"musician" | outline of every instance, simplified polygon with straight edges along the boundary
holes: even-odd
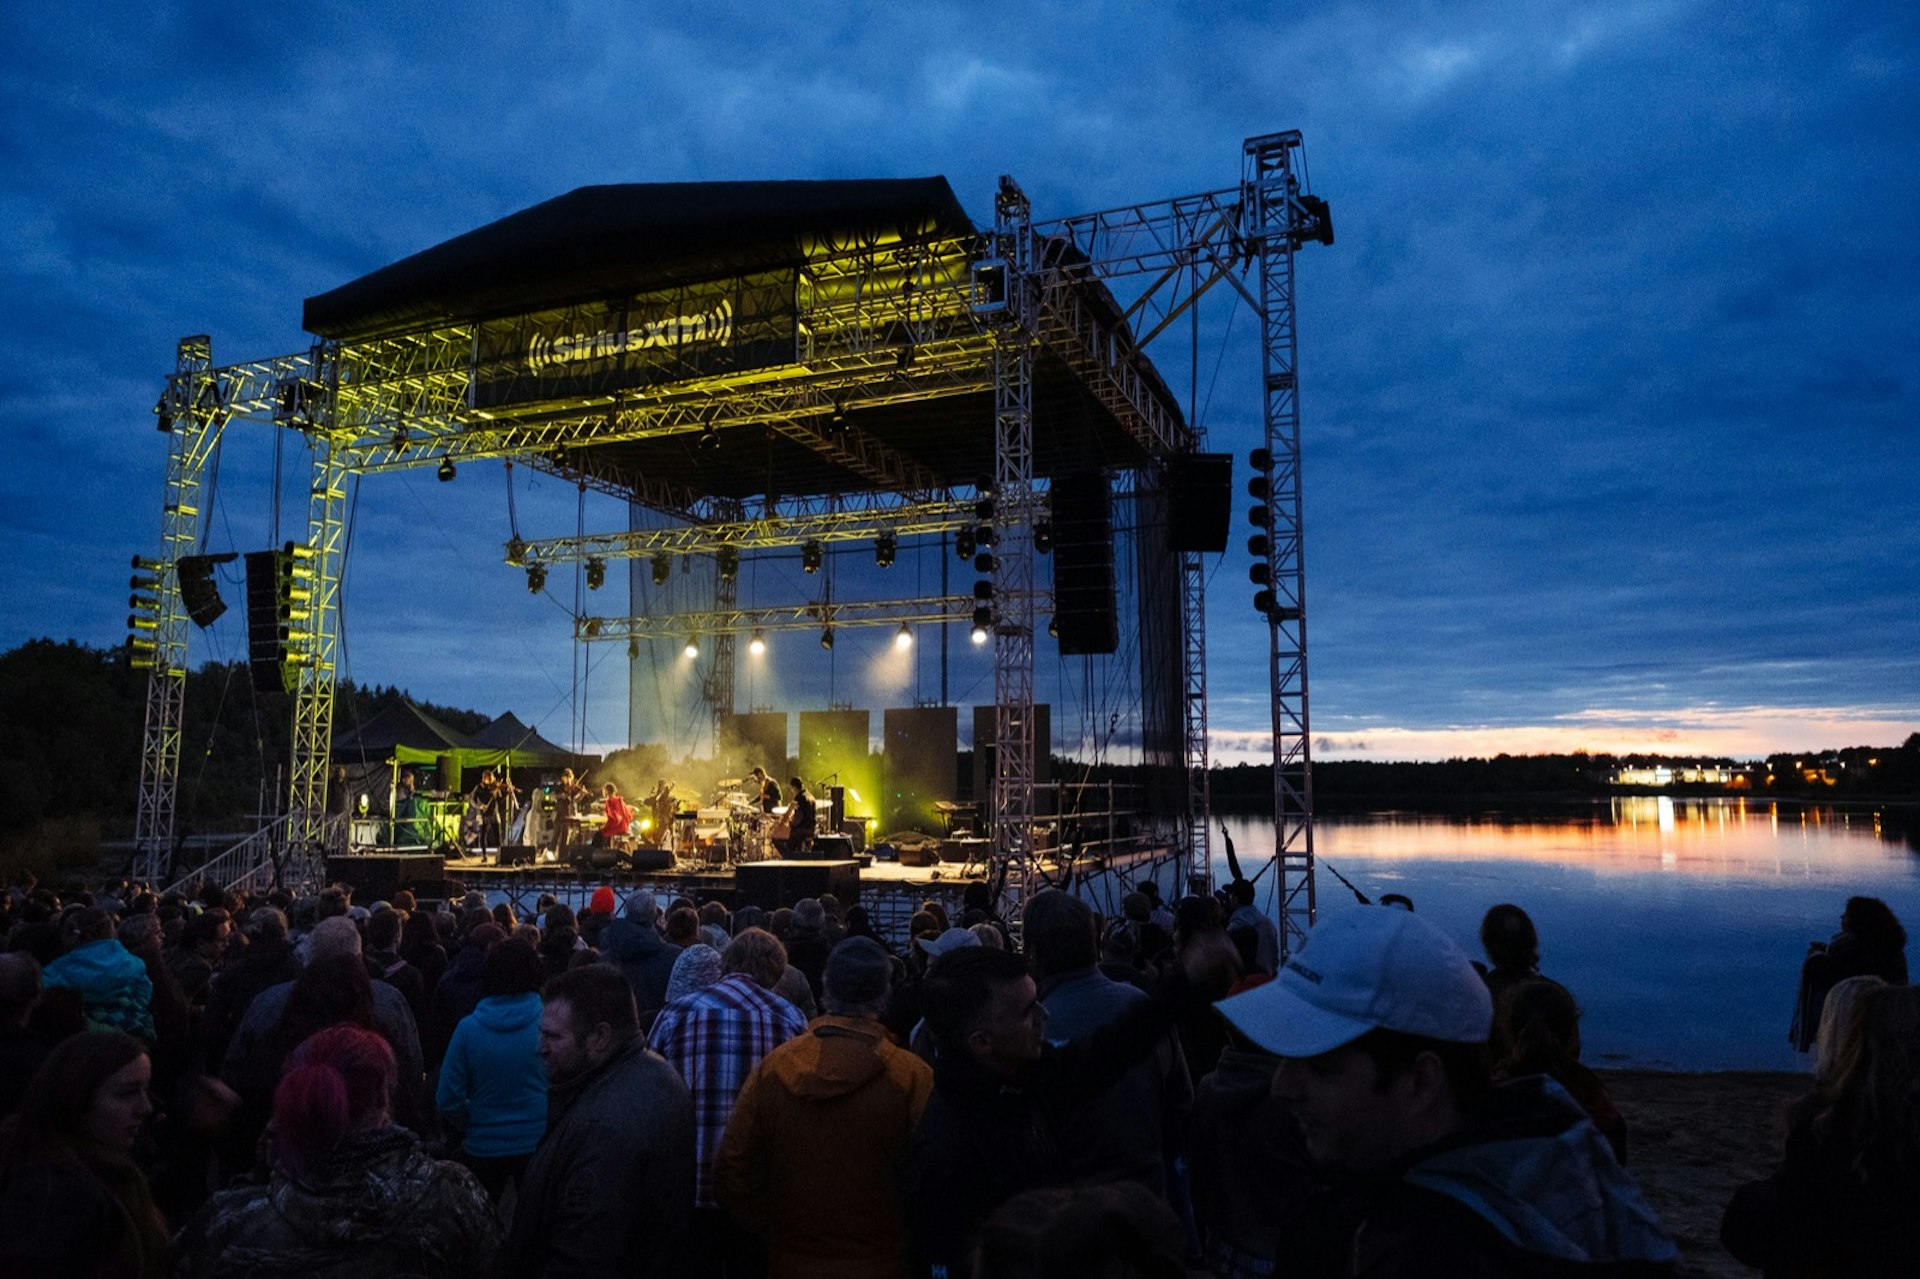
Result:
[[[473,850],[484,854],[490,848],[498,848],[502,828],[498,809],[499,781],[492,769],[484,769],[479,781],[468,796],[468,814],[467,825],[472,828]]]
[[[792,791],[787,814],[789,832],[782,851],[783,857],[791,858],[804,856],[809,850],[817,829],[817,804],[805,788],[802,778],[794,777],[789,782]]]
[[[757,766],[751,770],[750,775],[758,789],[758,803],[763,814],[771,814],[780,803],[781,797],[779,784],[768,776],[764,768]]]
[[[633,813],[631,808],[619,793],[614,783],[608,781],[603,788],[603,806],[605,821],[594,842],[600,846],[607,846],[613,839],[626,835],[631,825]]]
[[[666,838],[674,819],[676,809],[673,797],[673,785],[665,779],[659,779],[654,790],[647,800],[653,819],[656,842]]]
[[[575,819],[584,812],[587,805],[587,787],[577,779],[572,768],[565,768],[553,789],[554,821],[558,834],[556,853],[561,862],[569,861],[568,853],[576,828]]]

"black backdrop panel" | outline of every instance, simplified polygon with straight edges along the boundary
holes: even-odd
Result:
[[[991,787],[994,765],[995,707],[990,704],[974,706],[974,749],[972,755],[973,801],[980,804],[983,823],[991,818]],[[1034,705],[1034,779],[1037,785],[1046,786],[1051,782],[1051,755],[1050,706],[1044,702]],[[1054,791],[1042,791],[1035,797],[1039,812],[1048,813],[1054,802]]]
[[[1114,570],[1111,495],[1105,476],[1098,472],[1079,472],[1056,476],[1051,489],[1051,512],[1054,535],[1053,565],[1055,604],[1054,626],[1061,655],[1112,654],[1118,647]]]
[[[762,767],[784,787],[790,768],[788,754],[788,715],[784,711],[729,715],[723,722],[719,757],[727,776],[744,777],[755,766]]]
[[[913,708],[890,708],[883,711],[884,770],[880,831],[890,833],[907,828],[938,834],[944,827],[933,806],[937,801],[953,799],[957,759],[957,706]]]

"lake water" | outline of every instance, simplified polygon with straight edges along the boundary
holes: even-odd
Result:
[[[1330,864],[1370,897],[1399,891],[1478,959],[1478,920],[1496,902],[1517,903],[1533,917],[1541,939],[1541,970],[1569,987],[1584,1006],[1583,1055],[1588,1064],[1688,1070],[1801,1070],[1809,1061],[1786,1043],[1799,969],[1809,941],[1831,937],[1848,895],[1883,898],[1910,931],[1920,927],[1920,850],[1873,812],[1782,806],[1750,801],[1631,797],[1548,815],[1486,814],[1469,817],[1406,813],[1315,819],[1318,903],[1322,915],[1358,908],[1354,895],[1326,870]],[[1249,874],[1272,852],[1271,821],[1228,817],[1225,822]],[[1261,906],[1271,909],[1271,872],[1262,883]],[[1215,875],[1227,874],[1215,830]]]

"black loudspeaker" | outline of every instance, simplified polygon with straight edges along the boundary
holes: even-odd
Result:
[[[799,899],[833,893],[844,908],[858,901],[860,885],[859,866],[854,861],[766,861],[739,865],[735,872],[736,906],[751,905],[769,911],[791,906]]]
[[[1055,611],[1053,622],[1061,655],[1113,654],[1118,647],[1110,490],[1104,475],[1098,471],[1063,474],[1052,481],[1051,499],[1054,542],[1053,556]]]
[[[839,860],[851,859],[855,852],[851,836],[841,833],[817,835],[812,844],[811,854],[814,859]]]
[[[229,553],[215,556],[195,555],[181,557],[176,563],[176,572],[183,603],[192,622],[204,629],[225,612],[227,607],[219,593],[214,568],[216,564],[231,561],[235,556]]]
[[[932,841],[915,845],[902,845],[896,849],[896,858],[899,865],[907,867],[926,867],[940,864],[939,844]]]
[[[657,872],[670,870],[674,864],[674,854],[668,849],[649,847],[639,847],[630,854],[632,869],[639,872]]]
[[[248,552],[245,557],[245,571],[250,674],[254,691],[264,693],[287,692],[279,636],[278,585],[278,553],[272,551]]]
[[[437,853],[382,853],[330,855],[325,858],[325,871],[328,881],[353,885],[356,904],[367,905],[379,900],[390,901],[397,890],[445,880],[445,858]]]
[[[531,845],[503,845],[499,851],[498,864],[504,866],[531,865],[535,863],[537,856],[537,849]]]
[[[1166,463],[1165,478],[1168,547],[1171,551],[1218,553],[1227,548],[1233,507],[1232,477],[1233,455],[1220,453],[1195,453],[1171,456]]]
[[[599,871],[628,868],[631,862],[628,855],[609,847],[594,846],[589,849],[587,859],[589,868]]]

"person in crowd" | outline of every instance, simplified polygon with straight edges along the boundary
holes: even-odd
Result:
[[[801,1035],[774,1049],[750,1072],[734,1106],[716,1157],[714,1178],[717,1197],[729,1214],[768,1237],[770,1279],[892,1279],[905,1273],[909,1259],[900,1181],[908,1140],[932,1091],[932,1073],[917,1057],[894,1046],[877,1017],[886,1005],[893,964],[885,949],[869,938],[847,938],[832,950],[823,973],[826,1012]]]
[[[1891,985],[1859,996],[1834,1082],[1800,1102],[1790,1112],[1783,1162],[1771,1178],[1742,1187],[1730,1202],[1722,1222],[1721,1241],[1733,1256],[1774,1279],[1835,1275],[1877,1279],[1920,1274],[1920,1232],[1915,1231],[1913,1207],[1920,1199],[1920,1036],[1920,988]]]
[[[429,1001],[450,961],[448,955],[440,940],[432,912],[416,910],[406,914],[402,928],[400,955],[421,974],[423,991]]]
[[[1257,947],[1250,948],[1242,944],[1249,930],[1244,922],[1237,928],[1229,927],[1222,906],[1211,896],[1190,896],[1176,903],[1172,946],[1160,954],[1149,970],[1159,974],[1179,967],[1188,949],[1202,940],[1223,934],[1236,951],[1243,974],[1265,971],[1257,967]],[[1214,1069],[1226,1044],[1225,1025],[1209,1006],[1189,1006],[1178,1020],[1178,1035],[1191,1077],[1201,1077]],[[1248,954],[1252,954],[1256,962],[1249,967]]]
[[[1135,890],[1124,895],[1121,900],[1122,926],[1134,934],[1136,965],[1143,967],[1154,963],[1173,946],[1172,930],[1157,923],[1154,918],[1153,901],[1145,892]]]
[[[666,993],[666,1003],[672,1003],[684,996],[706,988],[724,976],[722,951],[703,943],[696,943],[683,950],[676,960]]]
[[[1199,1082],[1184,1138],[1193,1212],[1208,1270],[1218,1279],[1262,1279],[1283,1272],[1279,1255],[1294,1216],[1313,1188],[1313,1174],[1293,1108],[1273,1096],[1273,1078],[1280,1061],[1231,1028],[1217,1067]],[[1237,982],[1229,997],[1272,979],[1258,972]]]
[[[1493,1043],[1500,1045],[1499,1055],[1491,1057],[1495,1081],[1518,1079],[1530,1075],[1548,1075],[1572,1096],[1607,1140],[1618,1162],[1627,1163],[1627,1126],[1600,1077],[1580,1063],[1579,1006],[1569,992],[1558,983],[1541,977],[1506,988],[1497,1001]]]
[[[574,912],[570,907],[556,902],[547,908],[542,918],[542,934],[537,948],[549,977],[556,976],[571,967],[575,954],[582,948]]]
[[[464,942],[456,948],[429,1001],[431,1009],[422,1039],[428,1065],[437,1065],[442,1059],[454,1029],[477,1005],[481,997],[481,977],[486,955],[495,946],[507,940],[507,932],[488,917],[480,916],[481,920],[467,931]]]
[[[539,1023],[540,1053],[549,1080],[549,1125],[523,1177],[499,1273],[530,1278],[688,1274],[685,1235],[694,1197],[694,1105],[683,1080],[642,1042],[632,986],[613,967],[595,964],[574,968],[546,983]]]
[[[1131,1179],[1164,1196],[1172,1192],[1164,1157],[1170,1135],[1177,1130],[1192,1102],[1192,1086],[1176,1035],[1170,1033],[1159,1046],[1096,1097],[1058,1115],[1056,1131],[1067,1170],[1078,1181]],[[1059,889],[1045,889],[1027,899],[1021,918],[1026,951],[1048,1027],[1048,1041],[1058,1044],[1086,1038],[1149,999],[1142,990],[1115,982],[1099,971],[1095,919],[1087,903]]]
[[[825,936],[826,916],[823,905],[815,898],[805,898],[795,903],[790,931],[785,943],[789,962],[805,976],[810,991],[817,1002],[821,996],[824,968],[833,944]]]
[[[41,993],[41,968],[27,952],[0,953],[0,1121],[15,1113],[19,1108],[35,1075],[53,1047],[50,1039],[28,1026],[29,1016]]]
[[[665,1002],[665,991],[681,948],[667,941],[659,930],[661,913],[658,901],[653,892],[642,889],[627,898],[622,917],[609,924],[599,944],[603,960],[616,966],[633,986],[637,1005],[643,1018],[657,1011]]]
[[[653,1025],[649,1042],[683,1078],[692,1096],[697,1120],[694,1201],[700,1219],[696,1224],[697,1238],[714,1247],[726,1236],[713,1186],[713,1166],[735,1099],[748,1074],[772,1049],[806,1031],[806,1020],[793,1005],[772,990],[788,968],[784,947],[770,932],[749,928],[734,938],[722,956],[723,976],[717,981],[664,1007]]]
[[[859,936],[868,938],[885,945],[884,939],[872,925],[870,914],[865,907],[857,905],[846,908],[845,915],[845,936]]]
[[[1828,943],[1812,942],[1802,968],[1798,998],[1789,1037],[1797,1051],[1807,1052],[1817,1036],[1827,992],[1842,979],[1863,975],[1877,976],[1890,985],[1905,986],[1909,978],[1905,953],[1906,933],[1889,907],[1877,898],[1858,896],[1848,898],[1840,921],[1841,929]]]
[[[969,928],[981,923],[987,923],[999,931],[1005,944],[1000,948],[1012,950],[1012,937],[1006,923],[996,910],[992,890],[983,880],[970,880],[963,889],[961,923]]]
[[[418,1030],[403,996],[389,984],[354,980],[353,968],[365,979],[359,933],[350,919],[338,915],[317,925],[310,939],[311,962],[300,978],[266,989],[252,1001],[227,1050],[220,1069],[221,1079],[244,1098],[253,1098],[256,1121],[265,1122],[263,1100],[269,1103],[280,1064],[303,1037],[358,1008],[361,990],[370,1003],[370,1023],[394,1049],[398,1070],[396,1100],[403,1123],[420,1124],[424,1116],[424,1063]],[[311,970],[323,964],[327,966],[316,974]]]
[[[226,949],[232,930],[230,916],[224,909],[213,908],[188,918],[182,928],[178,945],[165,950],[163,958],[189,1005],[197,1009],[205,1008],[212,978]]]
[[[389,906],[373,912],[364,925],[363,958],[371,978],[392,986],[403,995],[419,1026],[429,1011],[424,973],[400,954],[405,918]]]
[[[486,956],[482,976],[482,997],[477,1006],[455,1029],[439,1074],[435,1103],[443,1120],[460,1131],[459,1154],[497,1203],[508,1184],[518,1182],[547,1125],[547,1079],[538,1054],[541,989],[547,978],[545,966],[535,949],[517,941],[495,946]]]
[[[1045,1009],[1022,956],[973,944],[942,955],[930,965],[922,984],[922,1006],[937,1043],[934,1092],[910,1145],[905,1185],[916,1274],[961,1274],[982,1222],[1000,1204],[1023,1191],[1061,1184],[1070,1179],[1056,1132],[1057,1114],[1098,1096],[1159,1045],[1181,1010],[1217,994],[1237,965],[1230,943],[1217,933],[1195,940],[1153,995],[1089,1037],[1061,1046],[1047,1042]]]
[[[265,905],[254,907],[244,918],[241,935],[245,940],[244,948],[224,965],[211,979],[202,1025],[206,1059],[210,1068],[217,1068],[254,999],[265,990],[295,980],[299,970],[287,932],[287,919],[281,910]]]
[[[155,1279],[166,1274],[167,1226],[131,1153],[151,1114],[151,1066],[145,1044],[118,1031],[79,1034],[55,1046],[32,1081],[20,1111],[0,1136],[0,1274],[11,1276],[71,1276],[75,1279]]]
[[[1481,973],[1492,997],[1496,1012],[1490,1045],[1490,1059],[1497,1063],[1506,1055],[1510,1042],[1505,1037],[1505,1026],[1499,1014],[1502,1000],[1506,993],[1522,983],[1552,981],[1539,972],[1539,941],[1534,923],[1525,911],[1517,905],[1504,903],[1493,906],[1484,914],[1478,936],[1490,966],[1474,965]],[[1567,1002],[1575,1003],[1569,992]]]
[[[178,1273],[199,1276],[292,1276],[405,1275],[431,1279],[464,1279],[489,1273],[499,1244],[499,1225],[486,1192],[466,1167],[432,1158],[415,1134],[394,1122],[395,1057],[385,1038],[363,1027],[336,1024],[311,1036],[294,1052],[274,1092],[271,1176],[264,1184],[243,1184],[218,1193],[194,1216],[175,1243]]]
[[[71,949],[44,967],[43,984],[48,990],[69,989],[78,993],[89,1028],[129,1033],[151,1044],[156,1033],[151,1010],[153,987],[145,965],[117,939],[115,917],[91,906],[75,913],[65,930],[72,939]]]
[[[1118,1183],[1032,1190],[1013,1197],[991,1214],[981,1228],[977,1259],[970,1273],[977,1279],[1051,1279],[1060,1275],[1097,1276],[1101,1279],[1187,1279],[1185,1233],[1178,1218],[1165,1202],[1136,1183]]]
[[[1329,1177],[1329,1186],[1304,1206],[1286,1243],[1290,1272],[1308,1275],[1521,1275],[1565,1265],[1619,1266],[1633,1273],[1677,1274],[1678,1251],[1636,1185],[1576,1104],[1553,1083],[1537,1076],[1491,1086],[1484,1055],[1492,1020],[1492,997],[1467,956],[1438,928],[1416,914],[1364,906],[1322,918],[1276,980],[1222,1002],[1218,1010],[1249,1040],[1284,1059],[1275,1076],[1276,1095],[1296,1108],[1312,1162]]]
[[[668,943],[683,948],[699,940],[700,924],[697,912],[691,907],[677,906],[667,912],[662,931]]]
[[[1244,878],[1232,880],[1226,891],[1232,910],[1227,921],[1228,931],[1242,928],[1251,929],[1255,938],[1254,964],[1259,971],[1277,974],[1280,948],[1278,932],[1273,920],[1256,906],[1256,887]]]
[[[1813,1072],[1816,1084],[1823,1087],[1837,1081],[1842,1052],[1848,1039],[1857,1000],[1869,991],[1885,987],[1887,983],[1875,975],[1862,975],[1842,979],[1829,991],[1823,1006],[1819,1031],[1816,1041]]]
[[[830,949],[843,939],[846,934],[843,918],[843,907],[838,898],[830,893],[823,893],[816,899],[822,908],[823,920],[820,930]]]

